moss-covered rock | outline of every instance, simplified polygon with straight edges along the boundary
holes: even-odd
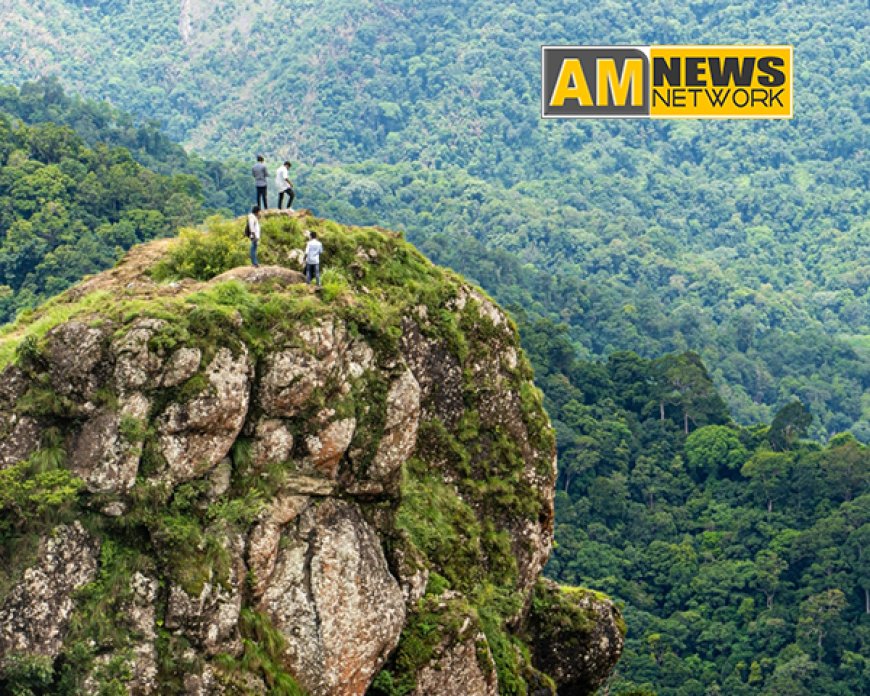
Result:
[[[0,530],[0,550],[6,557],[16,548],[33,550],[52,528],[79,517],[94,567],[85,579],[60,585],[65,616],[45,641],[25,633],[34,606],[11,592],[27,564],[12,565],[0,579],[0,612],[12,617],[3,640],[17,652],[0,656],[0,689],[29,670],[56,692],[361,694],[371,685],[372,693],[529,694],[552,688],[527,638],[540,629],[532,591],[551,547],[553,525],[554,437],[511,320],[481,291],[430,263],[396,234],[373,228],[351,228],[304,216],[282,215],[264,220],[259,269],[232,266],[245,258],[241,221],[210,220],[209,228],[136,248],[115,268],[85,281],[0,332],[0,470],[13,483],[30,476],[43,487],[19,486],[0,496],[1,512],[21,513]],[[305,229],[315,229],[324,245],[323,289],[306,286],[297,271]],[[545,640],[566,637],[576,649],[580,633],[556,632]],[[47,657],[49,665],[21,662],[29,654]],[[46,565],[37,555],[31,569]]]
[[[560,586],[548,579],[540,579],[535,588],[526,625],[527,637],[532,648],[533,665],[554,679],[559,696],[584,696],[594,693],[607,677],[623,649],[626,627],[619,610],[607,596],[585,589]]]

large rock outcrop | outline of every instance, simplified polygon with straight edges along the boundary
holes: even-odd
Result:
[[[319,696],[400,693],[487,696],[501,692],[500,676],[535,693],[589,694],[604,679],[621,651],[621,619],[610,601],[587,593],[580,609],[538,578],[552,546],[555,440],[510,319],[483,293],[430,264],[396,235],[373,229],[345,229],[323,221],[282,217],[265,222],[261,269],[235,268],[206,281],[178,276],[180,248],[161,242],[134,250],[119,267],[83,282],[7,335],[9,361],[0,377],[0,470],[28,484],[5,498],[15,538],[34,540],[0,574],[0,688],[36,674],[45,690],[62,679],[87,693],[120,688],[131,694],[261,694],[276,684]],[[302,221],[321,232],[331,273],[322,292],[306,287],[289,264],[302,240]]]

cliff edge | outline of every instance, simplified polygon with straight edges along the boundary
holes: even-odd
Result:
[[[559,587],[538,577],[552,547],[555,439],[512,322],[489,298],[451,272],[435,267],[396,234],[373,228],[350,228],[302,215],[264,220],[259,268],[246,267],[242,222],[211,220],[208,232],[187,230],[178,238],[136,247],[116,268],[84,281],[4,330],[0,338],[0,687],[11,693],[415,695],[589,694],[604,680],[620,655],[625,627],[616,606],[596,593]],[[306,286],[299,271],[304,229],[316,230],[325,247],[323,289]]]

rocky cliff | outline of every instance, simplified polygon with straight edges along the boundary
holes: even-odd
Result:
[[[449,272],[433,266],[397,235],[377,229],[346,228],[315,218],[280,216],[265,221],[260,269],[242,266],[245,253],[240,222],[213,222],[208,233],[194,231],[134,249],[117,268],[85,281],[7,329],[0,339],[0,561],[0,689],[11,693],[416,695],[588,694],[605,678],[620,654],[625,624],[608,599],[583,590],[560,588],[538,577],[551,548],[553,525],[554,437],[511,321],[490,299]],[[298,268],[304,229],[316,229],[324,243],[324,287],[319,292],[303,284]]]

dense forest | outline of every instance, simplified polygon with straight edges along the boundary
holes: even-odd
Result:
[[[699,197],[683,209],[676,195],[671,202],[673,213],[693,216],[696,232],[681,237],[654,222],[663,218],[653,210],[606,220],[602,211],[584,213],[537,195],[510,192],[456,170],[416,177],[411,166],[372,165],[338,169],[319,168],[311,173],[313,191],[300,194],[328,216],[402,228],[430,257],[472,278],[504,303],[528,307],[568,326],[570,338],[583,357],[605,356],[626,349],[651,358],[671,351],[696,350],[713,369],[713,377],[736,419],[743,424],[770,421],[777,410],[796,397],[808,404],[816,416],[810,434],[820,439],[849,429],[863,441],[870,441],[870,293],[870,229],[859,206],[852,208],[847,229],[819,235],[815,224],[803,226],[790,237],[774,233],[769,225],[745,226],[736,212],[729,226],[729,241],[714,241],[721,231],[707,229],[700,219],[707,206]],[[663,178],[650,200],[665,201],[670,185]],[[402,222],[423,219],[428,231]],[[596,216],[603,227],[598,232],[589,220]],[[858,192],[845,190],[837,194],[854,199]],[[709,238],[709,248],[701,249],[700,237]],[[728,204],[743,205],[736,194]],[[623,204],[614,198],[610,204],[618,210]],[[783,185],[782,200],[792,189]],[[368,202],[378,199],[377,213]]]
[[[428,250],[440,263],[461,263],[469,246],[508,251],[524,265],[551,277],[550,294],[531,297],[550,306],[549,319],[566,323],[580,356],[601,357],[628,349],[650,359],[670,351],[695,350],[703,357],[730,410],[741,424],[768,421],[794,397],[810,405],[815,417],[809,434],[819,440],[849,429],[862,441],[870,441],[867,365],[870,360],[870,273],[864,260],[870,255],[864,102],[868,32],[865,3],[662,2],[652,6],[611,0],[576,11],[552,0],[529,6],[485,0],[454,2],[300,2],[288,13],[248,0],[135,3],[47,0],[36,7],[14,0],[0,45],[0,77],[12,81],[54,73],[80,93],[109,99],[211,157],[237,157],[243,183],[255,149],[267,152],[271,168],[288,155],[297,163],[298,204],[335,219],[403,228],[415,243],[424,245],[442,232],[448,237]],[[796,118],[786,122],[542,122],[538,117],[539,46],[543,43],[790,43],[796,47]],[[515,290],[484,269],[470,275],[501,299]],[[236,190],[235,172],[227,171],[205,193]],[[234,193],[224,203],[245,201]]]
[[[578,360],[563,328],[544,320],[522,324],[522,334],[558,432],[557,545],[547,571],[560,582],[595,587],[624,601],[630,639],[606,694],[639,696],[770,695],[807,696],[863,694],[870,680],[870,449],[848,434],[836,436],[824,447],[803,438],[813,417],[798,400],[783,407],[770,424],[747,428],[734,425],[699,356],[690,352],[648,360],[629,352],[616,352],[604,363]]]
[[[9,321],[18,310],[29,308],[59,292],[88,274],[110,267],[126,249],[139,242],[173,233],[179,227],[204,219],[200,182],[194,175],[159,175],[139,165],[125,148],[96,145],[92,150],[70,127],[49,123],[27,126],[0,112],[0,311],[0,320]]]
[[[582,310],[606,316],[592,283],[579,280],[572,285],[503,251],[486,249],[479,240],[446,231],[421,241],[423,250],[489,285],[513,309],[558,434],[557,546],[547,572],[561,581],[602,589],[623,602],[630,627],[628,647],[607,693],[676,695],[709,694],[859,694],[867,680],[868,576],[866,547],[870,541],[870,450],[848,434],[837,435],[825,446],[806,439],[815,417],[800,401],[787,401],[768,425],[736,426],[700,355],[686,351],[645,358],[628,351],[612,351],[605,363],[580,358],[571,331],[560,303],[569,292]],[[143,168],[125,148],[96,145],[92,150],[68,127],[45,123],[30,126],[2,117],[2,189],[7,232],[2,252],[7,314],[112,262],[128,246],[203,218],[199,178],[186,174],[163,176]],[[851,370],[867,369],[856,361]]]
[[[870,254],[870,228],[864,218],[867,194],[855,189],[828,186],[829,202],[783,184],[776,190],[782,205],[790,200],[797,219],[789,236],[773,233],[778,222],[771,216],[767,225],[743,227],[734,211],[726,231],[708,229],[711,187],[696,191],[685,177],[680,184],[691,204],[683,209],[674,188],[681,180],[661,177],[647,195],[637,186],[636,199],[671,211],[630,209],[624,197],[605,200],[611,173],[589,178],[599,210],[582,212],[548,197],[550,193],[514,190],[471,176],[459,168],[421,171],[417,164],[298,167],[299,204],[335,219],[400,228],[433,259],[471,277],[504,303],[533,308],[534,313],[568,325],[571,339],[583,357],[605,356],[617,350],[632,350],[646,357],[693,348],[713,367],[712,376],[737,421],[746,424],[771,420],[776,410],[797,397],[809,405],[815,415],[810,434],[818,440],[849,429],[862,441],[870,441],[870,342],[868,332],[870,271],[864,261]],[[247,163],[221,164],[187,155],[150,124],[139,125],[107,105],[69,97],[51,79],[0,90],[0,107],[33,125],[50,119],[76,127],[92,145],[102,141],[127,148],[137,160],[159,172],[187,172],[199,178],[206,208],[243,212],[251,195]],[[813,213],[814,204],[841,208],[844,229],[820,236],[815,232],[825,221],[824,210]],[[664,214],[690,215],[692,234],[665,229]],[[617,221],[607,221],[603,209],[619,210]],[[727,205],[744,206],[737,192]]]
[[[132,116],[113,107],[108,102],[90,100],[66,93],[56,77],[46,77],[36,81],[23,83],[19,88],[0,85],[0,111],[29,125],[48,123],[68,126],[90,147],[105,145],[126,149],[137,162],[157,173],[165,175],[189,174],[197,177],[200,181],[204,207],[210,211],[230,213],[240,213],[250,203],[249,178],[240,163],[209,160],[187,151],[161,131],[158,124],[153,121],[134,120]]]
[[[19,310],[27,309],[61,291],[84,276],[112,265],[133,244],[174,233],[179,227],[201,222],[207,215],[220,212],[228,214],[245,208],[248,198],[248,179],[240,165],[219,163],[191,155],[149,123],[135,123],[132,117],[105,104],[66,95],[57,80],[49,78],[15,87],[0,86],[0,321],[10,321]]]

